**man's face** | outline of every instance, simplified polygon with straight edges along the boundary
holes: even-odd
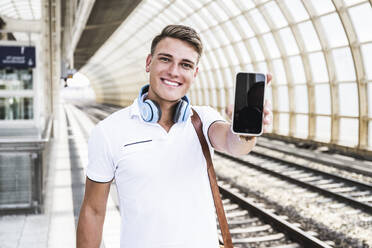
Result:
[[[158,102],[159,103],[162,101],[173,102],[177,101],[185,95],[197,75],[198,69],[197,65],[198,59],[198,54],[192,46],[186,42],[178,39],[166,37],[159,42],[156,47],[153,55],[148,55],[146,62],[146,72],[150,72],[150,81],[149,98]]]

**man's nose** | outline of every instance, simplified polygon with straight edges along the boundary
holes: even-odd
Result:
[[[169,65],[168,72],[171,76],[176,77],[179,75],[179,70],[177,69],[179,69],[176,63],[172,63]]]

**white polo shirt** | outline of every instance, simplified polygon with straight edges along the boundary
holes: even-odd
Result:
[[[196,133],[190,118],[185,123],[177,123],[172,126],[168,133],[158,124],[144,122],[140,116],[137,99],[132,105],[117,112],[102,121],[93,129],[89,142],[89,161],[87,171],[88,179],[99,182],[107,182],[115,178],[120,203],[121,221],[121,248],[218,248],[218,241],[214,204],[206,168],[206,162]],[[220,114],[211,107],[194,107],[203,122],[203,132],[213,155],[207,132],[209,127],[213,122],[223,120]]]

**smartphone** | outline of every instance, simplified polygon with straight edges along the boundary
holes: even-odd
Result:
[[[240,72],[236,74],[235,90],[234,107],[232,125],[232,132],[237,134],[251,136],[260,136],[263,132],[263,128],[262,124],[263,120],[263,112],[265,96],[266,79],[266,74],[262,73],[254,73]]]

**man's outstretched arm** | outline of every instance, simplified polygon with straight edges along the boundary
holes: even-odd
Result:
[[[221,151],[226,152],[233,155],[241,155],[249,153],[256,144],[256,137],[252,136],[240,136],[232,133],[231,128],[231,124],[224,122],[214,122],[210,127],[208,132],[208,136],[213,147],[217,150]],[[268,101],[265,101],[264,109],[263,128],[263,133],[267,132],[268,128],[271,124],[272,120],[272,116],[271,105]],[[232,119],[232,113],[233,105],[231,105],[227,108],[226,112],[229,118]],[[267,76],[267,83],[270,83],[272,77],[269,73]]]
[[[111,182],[105,183],[101,183],[95,182],[87,178],[86,181],[85,194],[83,202],[81,207],[78,224],[77,231],[77,248],[99,248],[102,238],[102,233],[104,221],[106,210],[107,201],[109,193]]]

